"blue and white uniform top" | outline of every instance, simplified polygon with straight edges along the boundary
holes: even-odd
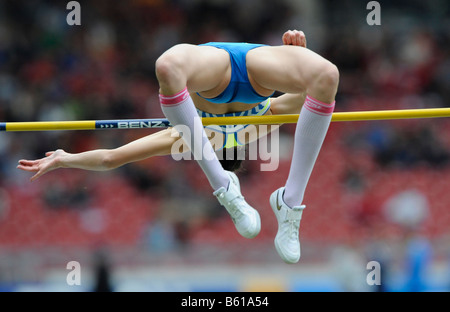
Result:
[[[222,148],[228,148],[237,146],[241,146],[245,145],[245,142],[240,142],[238,135],[238,133],[250,125],[211,125],[205,126],[205,128],[218,132],[222,133],[224,136],[224,142]],[[203,118],[208,117],[230,117],[253,116],[261,116],[265,115],[270,108],[270,98],[267,99],[251,109],[246,111],[229,113],[223,114],[215,114],[207,113],[197,109],[199,116]]]

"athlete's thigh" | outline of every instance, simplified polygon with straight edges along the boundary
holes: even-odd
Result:
[[[230,59],[228,53],[224,50],[209,46],[203,46],[188,44],[179,44],[165,51],[160,58],[168,58],[178,66],[186,77],[188,87],[190,92],[196,92],[207,91],[215,88],[222,83],[230,73]]]
[[[283,45],[285,46],[272,46],[256,48],[248,52],[246,61],[248,73],[252,80],[262,87],[271,90],[276,90],[287,93],[298,93],[306,90],[309,82],[316,76],[328,61],[316,53],[306,48],[295,46]]]

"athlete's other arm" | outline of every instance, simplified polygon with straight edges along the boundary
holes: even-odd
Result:
[[[300,46],[306,48],[307,44],[306,37],[303,31],[295,30],[288,30],[283,34],[282,39],[284,45],[289,45]]]
[[[271,98],[271,106],[270,110],[271,114],[275,115],[288,114],[299,114],[306,97],[306,93],[304,91],[303,93],[293,94],[283,94],[277,97]]]
[[[299,114],[306,97],[306,92],[295,94],[284,94],[278,97],[271,99],[271,113],[275,115],[284,114]],[[301,31],[295,30],[288,30],[283,34],[282,39],[284,45],[290,45],[299,46],[305,48],[307,47],[307,43],[305,34]],[[298,104],[301,103],[301,105]]]

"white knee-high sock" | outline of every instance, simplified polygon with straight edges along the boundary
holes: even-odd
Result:
[[[283,198],[286,204],[291,207],[298,206],[302,204],[304,193],[315,163],[328,130],[335,104],[335,102],[328,104],[319,101],[307,95],[300,113],[295,132],[293,156],[292,155],[291,165],[287,181],[285,187],[284,197]]]
[[[175,95],[170,96],[160,95],[160,100],[162,111],[171,124],[180,129],[181,135],[190,149],[194,157],[207,177],[210,184],[214,191],[222,187],[228,188],[229,178],[219,161],[209,140],[206,134],[194,104],[186,88]]]

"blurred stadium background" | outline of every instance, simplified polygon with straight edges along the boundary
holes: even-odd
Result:
[[[41,158],[46,152],[60,147],[72,153],[97,148],[113,148],[149,133],[142,130],[68,131],[13,133],[0,133],[0,290],[5,291],[204,291],[450,291],[450,161],[450,119],[433,119],[332,123],[306,192],[305,209],[301,226],[302,259],[295,265],[283,264],[272,245],[277,225],[268,203],[269,194],[287,179],[294,125],[282,126],[280,167],[276,172],[259,172],[260,160],[246,162],[244,172],[240,173],[243,194],[262,214],[262,233],[253,240],[242,239],[236,232],[229,217],[217,203],[196,163],[187,161],[175,162],[170,156],[150,159],[111,171],[98,173],[71,169],[57,169],[31,184],[29,174],[16,170],[17,160]],[[336,111],[378,110],[446,107],[450,106],[450,3],[446,0],[419,1],[415,0],[381,1],[381,25],[369,26],[366,21],[368,1],[335,1],[183,0],[81,1],[81,26],[67,26],[66,1],[32,0],[0,0],[0,121],[88,120],[162,117],[153,66],[156,58],[172,45],[183,42],[242,41],[281,44],[281,34],[287,29],[301,29],[307,34],[308,47],[334,62],[340,68],[341,78]],[[368,286],[366,264],[373,259],[381,264],[381,286]],[[67,286],[68,261],[78,261],[81,266],[81,286]]]

